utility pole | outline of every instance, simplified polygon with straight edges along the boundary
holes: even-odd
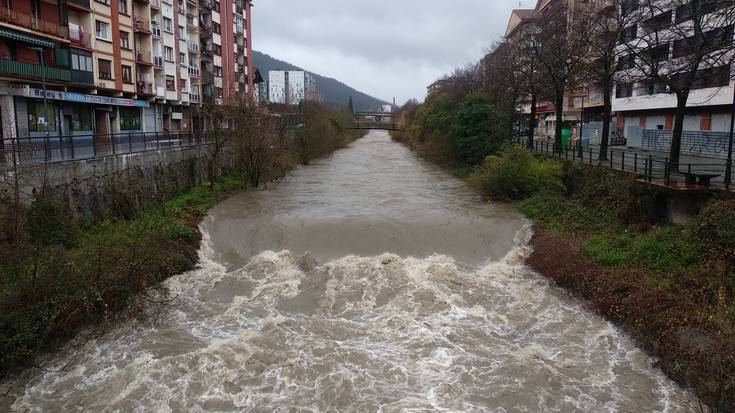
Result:
[[[732,171],[733,161],[732,157],[733,153],[733,141],[735,129],[735,88],[733,91],[733,104],[731,108],[731,119],[729,136],[728,153],[725,175],[724,183],[726,188],[729,189],[731,185],[732,181]]]

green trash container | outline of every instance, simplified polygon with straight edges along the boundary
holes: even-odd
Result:
[[[561,146],[562,150],[566,149],[568,146],[571,139],[572,133],[571,129],[569,128],[564,128],[562,129],[561,140]]]

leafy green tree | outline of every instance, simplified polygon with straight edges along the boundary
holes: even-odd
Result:
[[[493,141],[493,132],[492,123],[497,121],[494,111],[490,104],[489,98],[483,92],[475,92],[468,95],[462,100],[455,114],[450,132],[459,159],[470,165],[475,165],[480,163],[500,145]]]

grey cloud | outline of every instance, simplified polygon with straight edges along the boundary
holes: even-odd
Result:
[[[454,67],[479,59],[483,51],[502,36],[512,9],[519,7],[519,0],[395,0],[391,2],[375,2],[352,0],[257,0],[253,12],[253,40],[254,48],[326,76],[334,77],[362,91],[387,100],[394,96],[402,102],[410,98],[424,98],[426,85]],[[536,0],[522,0],[523,7],[532,7]]]

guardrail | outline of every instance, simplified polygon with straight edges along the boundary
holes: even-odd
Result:
[[[678,164],[671,162],[669,158],[629,149],[615,148],[609,149],[606,154],[606,159],[600,159],[599,147],[590,145],[588,139],[583,139],[580,147],[576,141],[559,150],[555,150],[553,140],[535,140],[532,152],[545,155],[556,159],[574,161],[590,165],[601,165],[613,169],[632,174],[639,180],[676,189],[703,190],[712,188],[729,190],[733,187],[730,178],[732,173],[731,166],[724,160],[701,161],[693,162],[680,161]],[[514,138],[516,143],[526,147],[528,142],[526,137]]]
[[[14,164],[23,165],[30,165],[82,159],[90,159],[106,156],[127,154],[155,150],[203,145],[208,143],[205,134],[200,132],[171,131],[167,132],[133,132],[114,134],[84,134],[67,136],[29,137],[0,139],[0,169]]]

